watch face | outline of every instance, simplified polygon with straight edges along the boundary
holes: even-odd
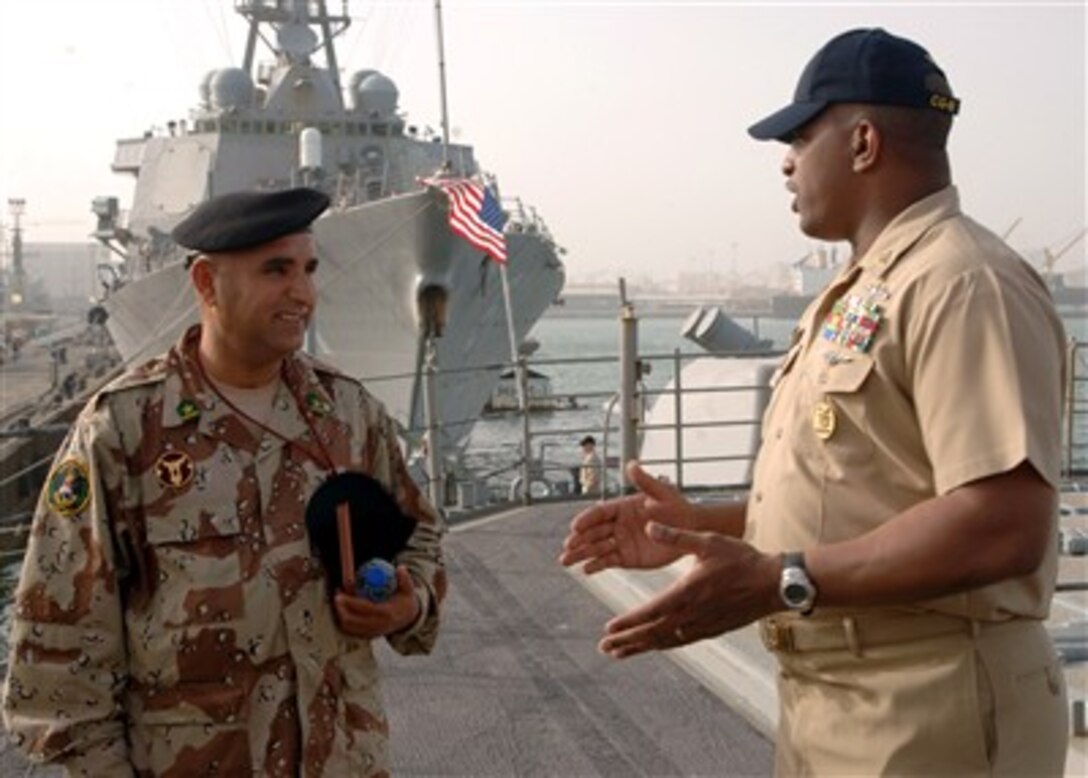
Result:
[[[790,583],[785,586],[783,590],[783,596],[788,604],[798,606],[804,604],[809,594],[808,588],[799,583]]]
[[[784,603],[787,607],[804,615],[808,615],[813,609],[817,594],[817,590],[809,579],[803,566],[803,558],[791,559],[791,556],[800,556],[787,554],[781,574],[779,593]]]

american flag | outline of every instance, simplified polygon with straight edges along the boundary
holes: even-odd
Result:
[[[452,231],[461,236],[473,246],[483,251],[498,263],[503,264],[507,261],[506,241],[502,229],[506,216],[490,190],[483,185],[464,179],[445,180],[441,179],[428,179],[426,183],[440,186],[450,197],[449,225]]]

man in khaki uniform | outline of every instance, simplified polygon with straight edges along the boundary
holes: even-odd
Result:
[[[594,436],[588,434],[580,442],[583,457],[579,472],[580,494],[596,497],[600,497],[602,470],[602,462],[600,457],[596,452],[596,442]]]
[[[320,191],[298,189],[269,194],[237,193],[207,201],[174,230],[176,242],[194,251],[190,273],[201,304],[201,320],[166,354],[128,372],[89,401],[63,445],[39,502],[12,613],[10,668],[3,699],[3,719],[14,740],[33,760],[61,763],[72,776],[360,776],[386,773],[388,733],[371,641],[382,636],[403,655],[431,651],[446,581],[439,547],[443,523],[407,476],[392,421],[360,384],[298,351],[315,304],[315,243],[308,226],[329,204]],[[396,560],[398,591],[380,605],[328,587],[329,574],[312,551],[303,513],[311,496],[333,470],[368,474],[386,489],[415,526]]]
[[[1056,522],[1064,335],[1044,282],[998,238],[960,212],[944,145],[959,104],[940,69],[920,46],[876,28],[846,32],[826,44],[806,66],[792,104],[750,128],[752,136],[790,144],[781,168],[804,234],[852,244],[852,259],[802,317],[774,381],[748,501],[732,506],[695,506],[632,463],[627,471],[642,493],[597,506],[576,516],[559,560],[593,572],[610,567],[656,567],[693,553],[697,564],[669,590],[608,624],[600,648],[617,658],[682,645],[760,620],[761,636],[780,663],[776,770],[779,775],[1062,775],[1068,738],[1067,707],[1059,663],[1044,629],[1056,578]]]

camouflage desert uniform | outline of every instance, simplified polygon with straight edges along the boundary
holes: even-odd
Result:
[[[13,613],[11,663],[2,712],[16,743],[37,760],[58,760],[76,775],[363,776],[385,772],[388,733],[370,641],[349,637],[337,629],[323,570],[310,549],[303,516],[308,498],[327,473],[305,450],[315,447],[302,407],[337,466],[369,473],[386,486],[418,525],[398,562],[407,565],[422,603],[419,621],[388,640],[400,654],[427,653],[434,643],[446,578],[440,554],[441,521],[407,476],[391,420],[359,384],[300,355],[287,361],[267,425],[298,446],[266,433],[259,439],[202,381],[194,359],[199,328],[193,328],[167,355],[121,377],[89,403],[63,445],[37,510]]]

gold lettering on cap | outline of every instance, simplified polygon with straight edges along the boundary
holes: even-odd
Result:
[[[955,98],[939,94],[931,94],[929,101],[930,107],[951,114],[956,114],[959,109],[959,101]]]

